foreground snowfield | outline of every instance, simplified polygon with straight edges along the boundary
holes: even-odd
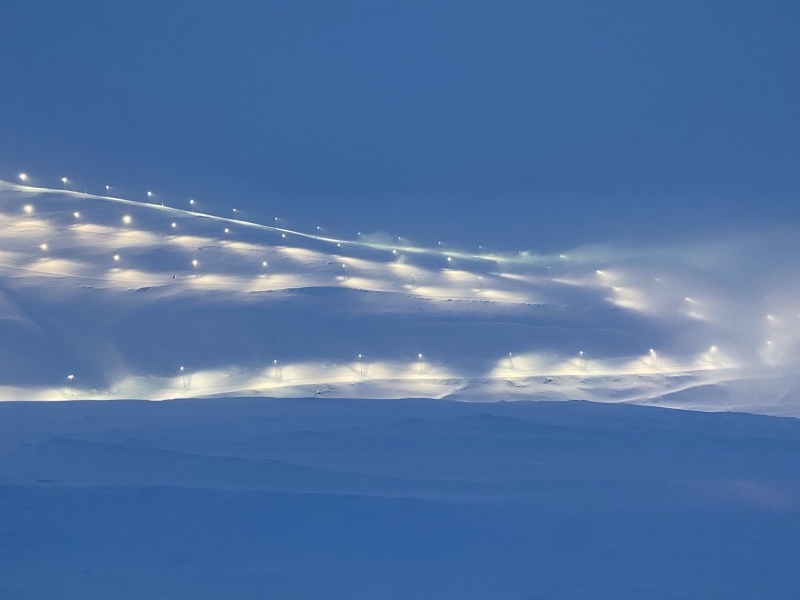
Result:
[[[791,232],[752,235],[669,248],[585,247],[546,257],[523,251],[505,255],[476,245],[471,251],[449,247],[421,248],[405,239],[386,235],[338,235],[309,224],[294,227],[278,219],[264,225],[202,214],[201,203],[163,206],[155,196],[147,203],[0,182],[0,399],[165,399],[185,397],[232,396],[388,398],[421,397],[472,400],[581,399],[715,410],[734,410],[793,415],[800,413],[797,361],[800,326],[796,245]]]
[[[800,461],[800,422],[795,419],[731,413],[710,413],[582,402],[456,402],[444,400],[221,399],[137,402],[0,403],[0,597],[17,599],[186,598],[517,598],[521,599],[660,598],[797,598],[800,591]]]

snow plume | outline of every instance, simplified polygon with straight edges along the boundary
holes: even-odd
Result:
[[[361,234],[355,240],[338,239],[311,224],[306,232],[113,198],[0,183],[0,397],[5,399],[134,398],[160,399],[216,395],[391,397],[419,396],[470,399],[570,398],[800,414],[795,374],[800,336],[800,297],[796,230],[765,231],[667,247],[584,246],[551,255],[415,247],[405,238]]]

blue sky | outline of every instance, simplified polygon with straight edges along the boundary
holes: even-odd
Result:
[[[572,2],[299,2],[229,3],[194,0],[119,2],[27,2],[7,0],[0,7],[0,176],[10,178],[23,169],[45,185],[66,175],[91,192],[111,183],[126,197],[141,199],[149,188],[175,206],[193,196],[221,215],[234,206],[256,221],[280,215],[302,230],[324,225],[339,234],[354,236],[356,231],[385,231],[429,243],[442,239],[456,244],[549,250],[587,242],[625,239],[662,241],[800,220],[796,199],[800,188],[800,117],[796,108],[800,89],[800,9],[795,2]]]

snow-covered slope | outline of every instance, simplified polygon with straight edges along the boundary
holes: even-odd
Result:
[[[0,597],[26,600],[179,598],[251,600],[255,598],[326,599],[476,599],[497,598],[555,600],[713,598],[797,598],[800,582],[796,558],[800,544],[800,420],[785,418],[571,402],[509,402],[475,403],[422,400],[377,401],[334,399],[255,400],[226,398],[165,402],[0,403]]]
[[[753,235],[668,248],[583,247],[559,255],[505,254],[482,248],[418,247],[403,237],[357,234],[347,239],[312,225],[300,231],[272,218],[267,225],[203,214],[198,203],[180,208],[0,182],[0,399],[136,398],[157,399],[222,395],[257,396],[419,397],[473,399],[579,399],[638,402],[716,410],[730,408],[784,414],[800,414],[800,389],[793,374],[800,331],[795,244],[791,232]]]

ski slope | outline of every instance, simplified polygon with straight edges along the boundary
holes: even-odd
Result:
[[[797,419],[723,411],[799,416],[797,252],[792,231],[772,231],[668,247],[583,246],[548,256],[436,245],[429,249],[387,234],[349,236],[281,220],[261,223],[204,214],[200,203],[173,206],[3,183],[0,194],[0,398],[7,400],[76,400],[72,402],[0,402],[0,596],[4,598],[460,598],[796,598],[800,580],[794,559],[800,537]]]
[[[800,319],[796,246],[791,231],[761,232],[666,247],[635,248],[609,245],[573,248],[554,255],[454,247],[444,242],[427,249],[397,235],[331,232],[314,224],[293,225],[273,216],[251,223],[232,210],[226,217],[204,214],[201,203],[137,201],[2,182],[0,196],[0,399],[163,399],[222,396],[381,398],[450,398],[466,400],[567,399],[637,403],[708,410],[739,410],[777,414],[800,415],[800,389],[796,375]]]

